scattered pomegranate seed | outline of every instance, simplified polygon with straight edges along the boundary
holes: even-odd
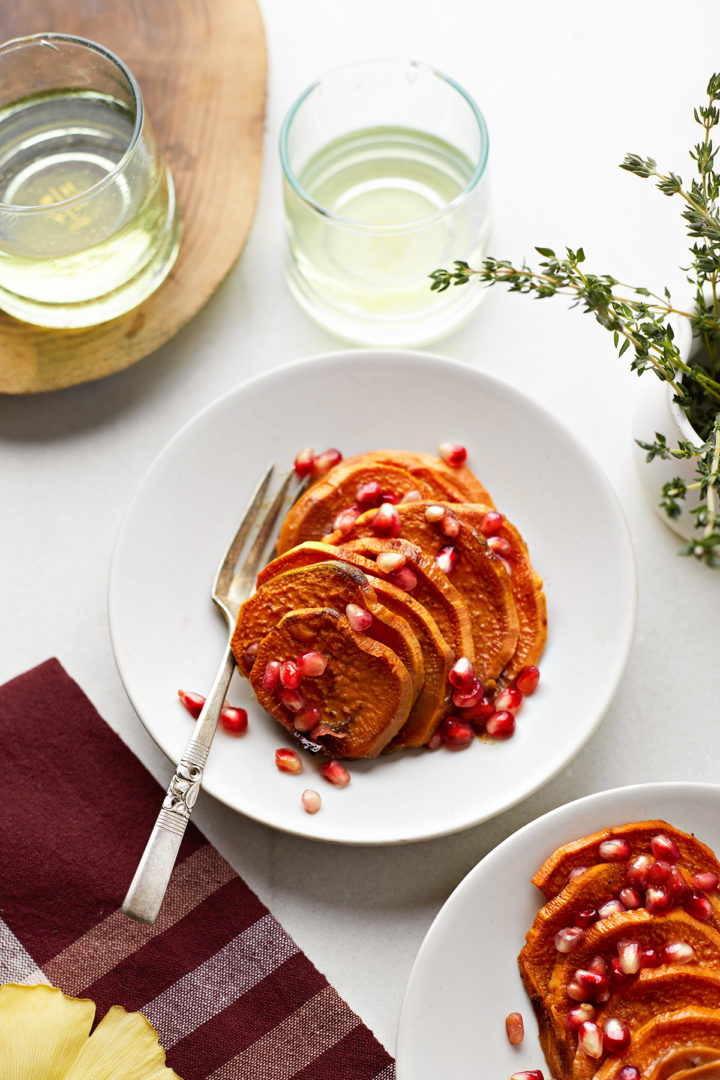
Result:
[[[390,574],[404,566],[406,562],[406,556],[399,552],[381,552],[377,555],[376,562],[377,567],[384,573]]]
[[[451,748],[459,749],[463,749],[467,747],[472,743],[475,734],[471,725],[457,717],[449,716],[444,722],[440,730],[443,743]]]
[[[528,696],[535,692],[539,683],[540,673],[539,669],[534,665],[530,665],[522,670],[518,675],[515,681],[515,685],[523,695]]]
[[[305,706],[298,711],[295,716],[293,721],[293,725],[296,730],[302,732],[306,732],[310,731],[318,725],[321,719],[321,710],[316,706]]]
[[[314,453],[312,449],[308,447],[300,451],[295,458],[294,463],[294,469],[297,476],[302,477],[308,476],[313,471],[313,465]]]
[[[596,1008],[589,1003],[579,1003],[568,1011],[566,1018],[566,1025],[570,1031],[577,1032],[583,1022],[594,1020],[597,1014]]]
[[[496,709],[500,711],[505,710],[516,714],[523,702],[523,695],[517,688],[507,688],[500,691],[495,698],[495,703]]]
[[[620,989],[626,986],[633,981],[633,976],[627,975],[623,972],[618,957],[612,959],[608,975],[610,985],[615,989]]]
[[[337,448],[330,448],[313,457],[312,466],[312,471],[315,476],[320,476],[325,474],[332,468],[342,461],[342,454]]]
[[[302,794],[301,799],[303,807],[307,813],[313,814],[319,811],[321,807],[321,797],[319,793],[312,789],[306,789]]]
[[[302,676],[296,664],[292,661],[286,661],[281,664],[280,673],[280,683],[284,688],[293,690],[298,688],[302,680]]]
[[[461,709],[471,708],[480,703],[484,695],[485,689],[483,685],[478,679],[474,678],[470,686],[464,689],[455,689],[452,696],[453,705]]]
[[[567,989],[568,996],[579,1002],[600,1003],[608,999],[609,993],[609,987],[608,976],[586,969],[577,969],[572,980]]]
[[[657,950],[653,948],[648,948],[643,951],[641,968],[655,968],[660,965],[661,959]]]
[[[581,876],[589,868],[585,866],[577,866],[572,869],[569,873],[568,877],[568,881],[574,880],[577,877]]]
[[[618,943],[618,957],[621,969],[625,975],[635,975],[640,969],[642,961],[642,948],[639,942],[634,940],[622,941]]]
[[[427,507],[425,511],[425,518],[428,523],[436,523],[442,520],[446,513],[445,507],[434,504]]]
[[[505,711],[495,711],[486,721],[485,728],[486,732],[494,738],[503,739],[511,737],[515,730],[515,718],[512,713]]]
[[[677,865],[673,865],[666,885],[672,901],[677,904],[683,904],[689,895],[691,890],[685,879],[681,870]]]
[[[625,910],[624,906],[619,899],[614,899],[601,906],[598,910],[599,919],[605,919],[617,914],[622,914]]]
[[[465,447],[459,444],[448,442],[443,442],[438,447],[438,455],[451,466],[456,467],[463,465],[467,458],[467,451]]]
[[[278,748],[275,752],[275,764],[279,771],[290,774],[296,774],[302,772],[302,762],[298,753],[294,750],[286,748]]]
[[[400,501],[401,504],[405,504],[420,501],[422,500],[422,495],[419,490],[414,489],[404,494]]]
[[[653,859],[648,855],[639,855],[630,864],[625,875],[625,881],[627,885],[642,889],[646,888],[648,883],[648,873],[649,869],[653,864]]]
[[[595,955],[588,965],[588,970],[597,973],[595,974],[608,975],[608,965],[604,958],[599,955]]]
[[[396,537],[400,534],[401,524],[400,516],[394,505],[388,502],[384,502],[379,508],[373,517],[371,523],[373,531],[377,536],[388,537]]]
[[[327,657],[322,653],[316,650],[311,650],[298,656],[297,661],[297,669],[301,677],[319,677],[325,672],[327,665]]]
[[[692,946],[683,942],[673,942],[665,945],[661,950],[661,962],[682,964],[689,963],[695,960],[695,953]]]
[[[291,711],[295,713],[299,713],[305,705],[304,699],[297,689],[280,687],[277,694],[279,702]]]
[[[205,697],[195,692],[189,692],[182,690],[178,690],[178,695],[183,705],[190,714],[196,719],[199,717],[205,702]]]
[[[588,907],[578,912],[574,919],[574,925],[580,928],[584,929],[591,925],[598,920],[598,911],[593,907]]]
[[[625,1052],[629,1046],[630,1040],[630,1032],[628,1026],[620,1020],[611,1017],[606,1020],[604,1024],[603,1035],[603,1045],[606,1052],[612,1055],[617,1055]]]
[[[617,1080],[640,1080],[640,1073],[638,1069],[631,1065],[626,1065],[618,1072]]]
[[[350,782],[351,777],[349,771],[338,761],[333,759],[326,762],[321,766],[320,771],[323,777],[333,785],[339,787],[346,787]]]
[[[458,689],[468,689],[474,684],[475,679],[472,662],[467,657],[461,656],[453,664],[448,673],[448,680],[452,686]]]
[[[381,495],[381,485],[376,481],[371,481],[358,485],[355,496],[358,503],[365,506],[372,506],[377,505]]]
[[[265,670],[263,675],[262,686],[264,690],[273,691],[279,686],[281,666],[280,661],[272,660],[266,664]]]
[[[456,548],[451,545],[446,545],[438,551],[435,557],[435,562],[439,568],[446,574],[450,574],[456,566],[460,556]]]
[[[619,897],[620,900],[626,910],[636,910],[642,907],[643,903],[643,898],[640,892],[636,889],[630,886],[626,886],[620,890]]]
[[[656,859],[664,860],[670,863],[675,863],[679,861],[680,857],[680,851],[675,841],[671,838],[663,834],[652,837],[651,844],[651,850]]]
[[[458,518],[452,514],[445,514],[439,524],[441,532],[446,536],[452,538],[459,536],[461,524]]]
[[[332,524],[333,530],[339,531],[342,536],[346,537],[350,535],[360,515],[360,509],[355,506],[350,506],[340,511],[335,517]]]
[[[259,640],[251,643],[243,650],[242,659],[248,668],[252,668],[258,652],[260,643]]]
[[[426,744],[426,749],[433,751],[439,749],[442,744],[442,736],[440,731],[436,731],[430,738]]]
[[[556,950],[563,954],[569,953],[579,945],[585,939],[585,933],[583,929],[578,927],[566,927],[557,932],[554,939],[554,945]]]
[[[578,1030],[578,1045],[587,1055],[593,1058],[601,1058],[603,1051],[603,1038],[601,1030],[595,1022],[591,1021],[584,1021]]]
[[[598,851],[600,858],[609,862],[621,862],[628,858],[630,854],[630,846],[627,840],[620,838],[614,839],[612,838],[600,843]]]
[[[666,887],[662,885],[648,887],[645,894],[645,909],[652,914],[663,914],[671,907],[671,898]]]
[[[671,864],[664,860],[658,859],[648,868],[647,877],[647,881],[649,886],[664,885],[668,882],[672,869]]]
[[[353,630],[361,633],[367,630],[372,624],[373,617],[370,612],[356,604],[348,604],[345,609],[345,613]]]
[[[487,540],[488,545],[494,553],[503,557],[504,558],[508,558],[512,553],[512,546],[507,539],[497,536],[490,536]]]
[[[248,715],[246,709],[227,706],[221,710],[219,717],[219,722],[224,731],[233,735],[241,735],[247,730],[248,724]]]
[[[485,722],[495,711],[494,703],[486,694],[478,703],[464,710],[462,719],[466,722],[472,722],[479,730],[483,730]]]
[[[391,583],[405,592],[411,592],[417,585],[417,575],[411,567],[404,566],[389,575]]]
[[[695,874],[692,878],[692,882],[693,888],[707,892],[715,890],[717,888],[719,881],[718,875],[712,872],[702,872]]]
[[[501,528],[504,519],[502,514],[493,510],[484,514],[479,523],[480,530],[486,537],[495,534]]]
[[[521,1013],[517,1012],[512,1012],[507,1015],[505,1023],[507,1036],[510,1043],[515,1046],[522,1043],[524,1036],[524,1021]]]
[[[684,903],[684,909],[687,913],[700,921],[705,922],[709,921],[712,917],[713,911],[712,905],[708,897],[698,891],[691,891]]]
[[[512,1074],[509,1080],[544,1080],[544,1076],[541,1070],[522,1070]]]

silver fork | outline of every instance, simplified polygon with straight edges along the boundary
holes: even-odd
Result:
[[[272,464],[258,484],[242,520],[219,565],[211,589],[212,599],[225,616],[229,629],[228,643],[210,691],[169,786],[150,837],[122,906],[124,915],[143,923],[153,924],[159,912],[188,822],[199,793],[205,767],[235,664],[229,643],[241,604],[250,594],[278,520],[289,502],[288,493],[293,476],[292,472],[287,475],[269,507],[260,519],[245,559],[240,564],[240,558],[258,519],[274,470]]]

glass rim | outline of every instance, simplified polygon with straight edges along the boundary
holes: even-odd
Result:
[[[104,177],[83,191],[69,198],[50,204],[17,204],[0,202],[0,213],[27,214],[41,214],[56,213],[60,210],[82,203],[109,184],[124,170],[138,143],[144,120],[144,105],[139,85],[131,70],[123,60],[110,49],[94,41],[76,35],[48,32],[11,39],[0,44],[0,60],[4,54],[26,46],[47,44],[50,48],[56,48],[52,43],[56,41],[79,46],[99,54],[116,66],[127,80],[135,108],[135,120],[132,133],[127,146],[118,162]]]
[[[289,184],[306,205],[331,222],[347,228],[369,233],[374,232],[387,235],[429,225],[463,203],[478,184],[485,171],[489,150],[489,138],[486,121],[474,98],[453,78],[432,65],[406,58],[384,58],[356,61],[331,69],[315,80],[297,97],[284,118],[279,134],[279,154],[283,173]],[[441,208],[426,216],[400,224],[386,225],[375,225],[362,222],[336,214],[313,198],[303,187],[290,164],[288,148],[288,139],[291,126],[300,108],[313,92],[329,77],[365,66],[393,67],[401,64],[422,69],[451,87],[468,105],[477,125],[480,136],[480,152],[473,174],[459,193]]]

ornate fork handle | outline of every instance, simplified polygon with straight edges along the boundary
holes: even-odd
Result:
[[[235,665],[229,642],[207,699],[166,793],[154,827],[124,901],[122,911],[126,916],[147,924],[153,924],[161,906],[188,822],[199,793],[205,765]]]

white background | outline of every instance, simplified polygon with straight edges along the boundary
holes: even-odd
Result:
[[[604,3],[457,0],[435,5],[422,0],[262,0],[270,62],[264,173],[257,217],[243,256],[210,303],[172,342],[134,368],[94,384],[36,397],[0,398],[0,677],[4,680],[56,654],[105,717],[165,785],[171,770],[131,710],[113,662],[106,617],[106,587],[113,542],[125,509],[144,473],[170,436],[197,411],[252,374],[341,346],[297,311],[282,279],[282,218],[277,138],[282,116],[296,95],[320,72],[344,62],[374,56],[410,56],[448,71],[479,101],[490,129],[495,228],[490,250],[497,257],[531,258],[534,245],[585,247],[589,268],[652,287],[683,285],[678,267],[687,259],[678,203],[617,167],[627,150],[649,155],[686,177],[692,169],[686,150],[698,137],[691,107],[703,102],[707,77],[720,67],[720,7],[712,0],[610,0]],[[456,884],[485,853],[520,825],[576,796],[625,783],[666,779],[717,780],[720,751],[717,708],[720,576],[675,555],[678,542],[645,502],[632,462],[629,428],[639,381],[615,354],[608,334],[559,299],[540,303],[491,289],[469,326],[431,348],[503,378],[536,399],[569,427],[605,468],[626,513],[636,548],[639,573],[639,621],[626,678],[599,732],[560,778],[502,817],[460,835],[399,849],[344,849],[278,835],[203,797],[195,812],[197,822],[388,1049],[392,1050],[402,996],[414,956],[433,917]],[[572,505],[556,528],[573,530]],[[253,447],[240,467],[254,468]]]

